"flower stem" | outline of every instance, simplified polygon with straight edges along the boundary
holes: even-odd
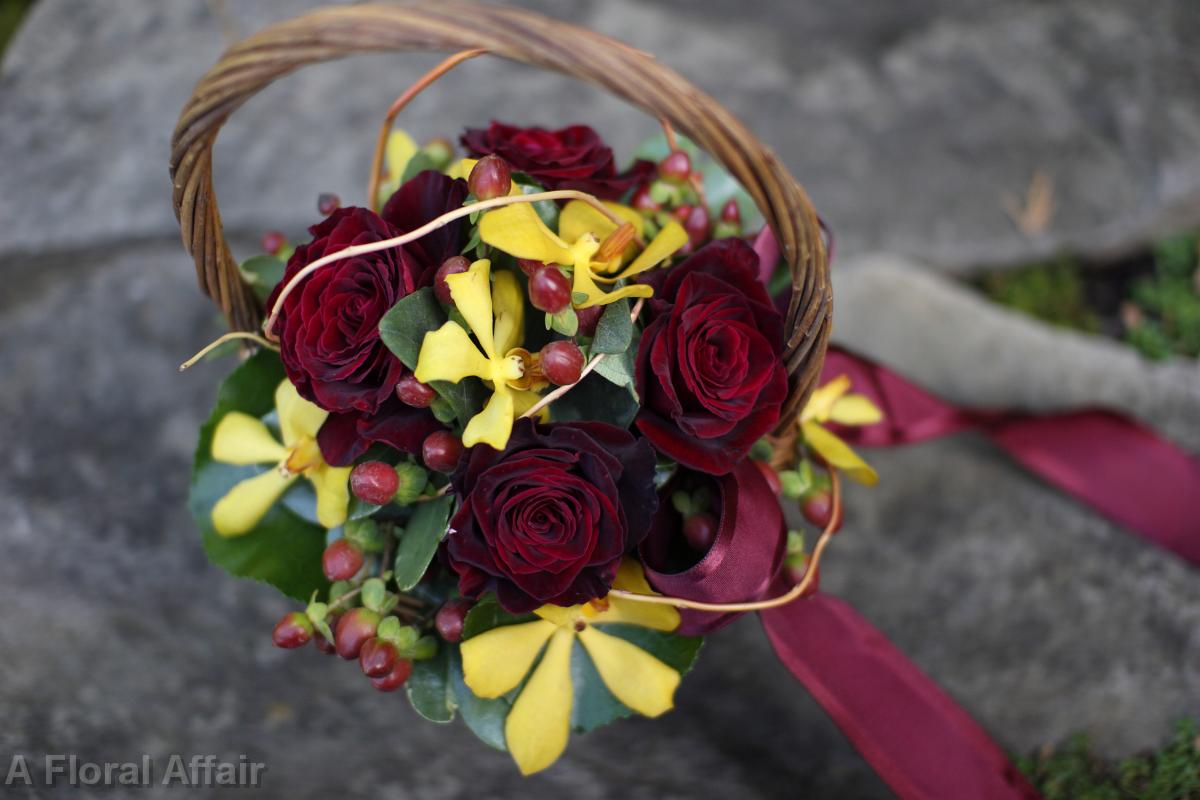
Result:
[[[458,219],[495,208],[522,203],[533,203],[545,200],[581,200],[592,206],[619,227],[625,221],[593,195],[577,190],[562,189],[521,195],[503,196],[473,203],[449,211],[414,230],[393,238],[351,246],[324,256],[308,264],[300,270],[283,286],[263,326],[266,338],[277,340],[272,331],[280,310],[285,300],[300,282],[318,269],[339,260],[384,250],[403,245],[419,239]]]
[[[667,596],[638,594],[624,590],[612,589],[608,595],[632,601],[652,604],[669,605],[679,608],[715,612],[737,612],[760,611],[784,605],[802,596],[816,578],[818,566],[824,551],[841,522],[842,514],[840,479],[838,471],[830,466],[832,514],[814,548],[802,580],[786,593],[778,597],[764,600],[739,603],[708,603]]]
[[[367,205],[372,208],[376,206],[385,149],[395,119],[401,110],[428,86],[462,62],[486,53],[487,49],[477,48],[461,51],[448,57],[424,75],[395,100],[389,108],[381,125],[372,161],[371,172],[368,188]]]
[[[192,366],[213,350],[226,342],[238,339],[244,339],[252,341],[263,347],[278,352],[279,348],[270,341],[254,333],[242,331],[233,331],[222,335],[207,345],[194,355],[179,366],[179,371],[183,372]]]

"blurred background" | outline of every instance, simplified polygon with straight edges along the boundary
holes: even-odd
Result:
[[[229,363],[204,364],[180,376],[175,366],[222,330],[213,306],[199,293],[171,211],[167,156],[174,121],[195,82],[231,42],[316,2],[228,0],[0,0],[0,509],[0,758],[73,752],[94,761],[199,753],[267,762],[264,797],[875,798],[891,795],[773,655],[752,617],[711,638],[673,713],[658,721],[630,721],[575,740],[559,766],[529,781],[460,726],[421,722],[401,697],[377,695],[337,659],[274,650],[268,631],[288,605],[268,587],[237,581],[208,565],[183,504],[196,430]],[[1200,451],[1200,296],[1195,235],[1200,219],[1200,9],[1192,0],[887,0],[723,3],[716,0],[523,1],[518,4],[607,33],[657,55],[739,115],[782,157],[836,233],[835,337],[960,404],[1045,410],[1099,404],[1129,412],[1192,452]],[[851,489],[846,525],[822,571],[822,588],[847,598],[968,709],[1007,750],[1072,796],[1114,797],[1120,771],[1197,770],[1194,718],[1200,711],[1200,582],[1192,569],[1027,475],[979,436],[969,435],[867,455],[883,476],[876,490]],[[235,252],[248,256],[268,228],[300,238],[323,191],[362,203],[376,128],[388,103],[440,55],[367,56],[311,68],[281,81],[243,107],[222,132],[215,154],[216,185]],[[658,129],[653,120],[569,79],[490,59],[465,64],[415,101],[398,121],[420,141],[498,119],[528,125],[592,124],[622,155]]]

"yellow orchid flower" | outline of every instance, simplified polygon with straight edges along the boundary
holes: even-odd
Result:
[[[547,227],[529,204],[515,204],[488,211],[480,217],[479,232],[482,241],[517,258],[530,259],[573,267],[573,295],[582,295],[584,299],[574,304],[577,309],[607,304],[626,297],[650,297],[652,288],[643,284],[632,284],[605,293],[597,283],[611,284],[653,268],[668,258],[687,242],[687,234],[677,222],[670,220],[637,257],[622,269],[626,253],[599,256],[602,242],[618,229],[616,223],[584,201],[571,201],[561,210],[557,235]],[[640,235],[644,224],[641,215],[633,209],[608,202],[607,207],[629,223]]]
[[[219,535],[227,537],[239,536],[251,531],[292,483],[302,475],[312,483],[316,493],[318,521],[327,528],[334,528],[344,523],[347,517],[349,500],[348,480],[351,467],[333,467],[325,463],[315,438],[328,413],[300,396],[289,380],[284,379],[275,390],[275,402],[283,443],[279,443],[261,420],[239,411],[231,411],[222,418],[213,433],[211,455],[218,462],[237,465],[276,464],[276,468],[239,482],[214,505],[211,517],[214,528]]]
[[[544,654],[513,705],[504,725],[507,745],[522,774],[529,775],[551,766],[565,750],[569,736],[574,690],[571,675],[571,654],[576,638],[585,648],[606,687],[624,706],[651,718],[670,710],[681,676],[677,671],[627,640],[602,631],[597,625],[624,623],[667,632],[677,629],[681,618],[675,608],[612,597],[572,607],[546,605],[534,611],[539,620],[494,628],[464,641],[461,646],[464,680],[473,693],[482,698],[498,698],[520,685],[544,648]],[[639,563],[627,558],[619,569],[613,588],[652,595]]]
[[[384,151],[385,175],[380,183],[377,200],[377,207],[381,208],[401,184],[403,176],[412,158],[421,150],[417,144],[408,133],[397,128],[390,133]]]
[[[450,166],[446,168],[445,173],[449,178],[460,178],[464,180],[468,179],[471,172],[478,159],[464,157],[456,161],[452,162]]]
[[[848,394],[851,384],[849,377],[843,374],[815,390],[800,415],[798,422],[806,444],[833,466],[841,470],[852,479],[869,487],[878,483],[878,474],[840,438],[823,426],[828,421],[850,426],[864,426],[878,423],[883,417],[882,412],[865,395]]]
[[[482,259],[474,262],[466,272],[446,276],[446,282],[455,305],[478,342],[478,347],[459,323],[450,320],[437,330],[426,333],[419,352],[415,376],[421,382],[444,381],[456,383],[471,375],[492,383],[493,393],[483,410],[467,423],[462,442],[467,448],[482,442],[500,450],[506,445],[515,417],[536,402],[537,395],[511,385],[524,377],[524,359],[516,351],[524,335],[524,300],[520,286],[512,272],[500,271],[490,281],[490,260]]]

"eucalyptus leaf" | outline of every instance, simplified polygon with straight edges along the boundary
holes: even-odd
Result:
[[[599,361],[593,371],[618,386],[627,387],[632,391],[635,383],[634,376],[634,357],[631,349],[613,355],[609,355]]]
[[[236,410],[260,419],[274,411],[274,391],[284,377],[283,367],[276,353],[262,350],[237,367],[222,384],[214,410],[201,428],[193,465],[188,507],[202,533],[205,552],[213,563],[235,575],[260,580],[272,585],[288,596],[306,603],[314,590],[324,591],[329,584],[321,572],[321,557],[326,541],[326,532],[321,526],[307,522],[278,502],[249,533],[234,537],[222,537],[213,529],[211,515],[214,504],[239,482],[275,466],[237,466],[214,461],[211,456],[212,437],[215,427],[228,412]]]
[[[416,506],[400,540],[395,561],[395,583],[402,592],[410,589],[420,581],[429,565],[446,530],[454,497],[447,495],[421,503]]]
[[[415,370],[422,343],[426,334],[439,328],[446,321],[446,317],[431,287],[425,287],[402,298],[381,318],[379,325],[380,336],[385,345],[409,370]]]
[[[608,358],[606,357],[594,372],[586,376],[568,392],[550,405],[552,419],[557,422],[578,421],[601,421],[623,428],[629,428],[639,408],[631,386],[619,386],[601,374],[595,374]]]
[[[630,348],[634,332],[628,299],[623,298],[608,305],[597,322],[595,335],[592,344],[592,353],[616,354],[623,353]]]

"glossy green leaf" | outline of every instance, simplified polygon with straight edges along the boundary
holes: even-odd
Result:
[[[447,723],[453,721],[458,704],[451,673],[451,660],[456,648],[444,643],[433,658],[413,662],[413,670],[406,684],[407,696],[413,708],[424,718],[437,723]]]
[[[420,581],[429,565],[446,530],[454,498],[448,495],[421,503],[416,506],[400,540],[395,561],[394,579],[401,592],[410,589]]]
[[[216,462],[211,457],[212,434],[218,422],[229,412],[236,410],[262,418],[273,412],[275,388],[285,375],[277,354],[264,350],[256,354],[235,369],[220,387],[216,407],[202,427],[194,459],[188,506],[202,533],[205,552],[212,562],[235,575],[265,581],[296,600],[307,601],[314,590],[324,590],[328,584],[321,571],[321,555],[325,547],[326,531],[318,525],[306,521],[289,510],[284,503],[277,503],[251,532],[237,537],[222,537],[213,530],[211,515],[214,504],[240,481],[272,466],[236,466]]]
[[[276,256],[268,255],[258,255],[248,259],[240,264],[240,270],[243,276],[251,286],[260,301],[265,301],[275,287],[283,277],[286,267],[285,262]]]
[[[504,728],[505,721],[511,708],[512,701],[510,696],[492,699],[478,698],[466,685],[463,675],[460,650],[456,647],[451,649],[449,655],[449,679],[460,717],[470,730],[484,743],[503,752],[507,749]]]
[[[401,180],[401,184],[406,182],[423,171],[436,169],[437,165],[433,158],[428,154],[422,151],[418,151],[407,163]]]
[[[425,287],[399,300],[381,319],[379,325],[380,336],[385,345],[411,370],[415,370],[421,346],[426,334],[439,328],[446,320],[446,316],[437,300],[432,288]]]

